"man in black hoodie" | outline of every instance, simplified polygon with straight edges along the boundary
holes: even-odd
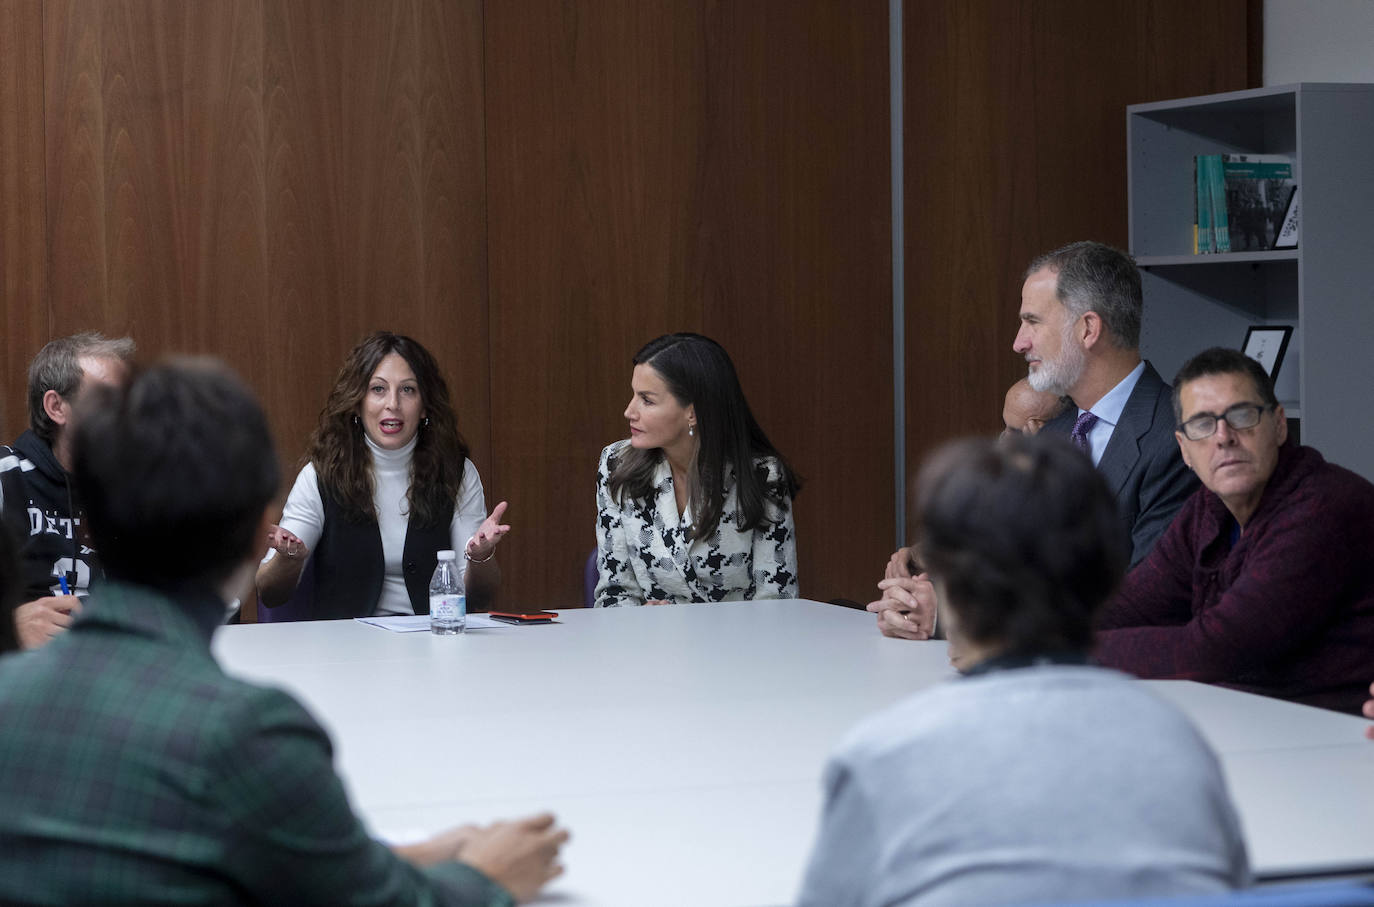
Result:
[[[22,602],[14,612],[20,644],[26,648],[38,647],[69,625],[72,614],[80,610],[79,598],[101,572],[84,526],[84,513],[69,481],[73,413],[84,392],[96,384],[121,385],[126,381],[135,346],[130,338],[108,339],[93,331],[49,341],[31,363],[28,374],[28,405],[31,427],[10,446],[0,446],[0,510],[5,524],[20,542]]]

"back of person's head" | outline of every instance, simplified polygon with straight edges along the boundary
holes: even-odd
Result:
[[[0,654],[19,649],[14,609],[19,605],[23,587],[18,551],[18,543],[7,524],[0,522]]]
[[[1005,433],[1017,432],[1033,436],[1047,423],[1053,420],[1072,404],[1071,399],[1050,392],[1034,390],[1026,376],[1013,384],[1005,394],[1003,416]]]
[[[82,358],[113,359],[125,363],[131,362],[135,352],[135,342],[130,338],[107,338],[99,332],[90,331],[52,340],[41,349],[29,365],[27,394],[30,427],[37,436],[51,444],[57,435],[59,428],[46,412],[43,402],[46,392],[52,390],[70,400],[80,387],[83,376]]]
[[[742,390],[733,362],[723,347],[715,341],[696,333],[680,332],[659,336],[642,347],[631,360],[636,365],[649,365],[661,378],[679,405],[695,407],[697,447],[692,505],[698,537],[715,530],[722,511],[726,466],[735,470],[740,528],[757,528],[766,518],[766,501],[796,494],[801,483],[755,419]],[[780,487],[769,489],[753,474],[756,458],[774,458],[780,473]],[[643,497],[648,483],[631,481],[628,487],[634,497]],[[630,465],[639,465],[645,481],[651,472],[637,455],[629,457]],[[618,492],[620,485],[615,482],[612,492]]]
[[[983,439],[954,442],[940,449],[928,460],[919,477],[917,524],[920,557],[943,595],[942,606],[949,609],[961,636],[975,643],[1015,654],[1089,650],[1094,616],[1124,576],[1128,558],[1115,498],[1089,459],[1060,437],[1010,435],[999,442]]]
[[[1262,404],[1269,406],[1277,406],[1279,402],[1274,391],[1272,381],[1264,367],[1257,361],[1238,350],[1214,346],[1194,356],[1183,365],[1173,380],[1173,403],[1176,421],[1181,422],[1183,418],[1181,392],[1183,385],[1202,377],[1218,375],[1240,375],[1249,377]]]
[[[1091,310],[1101,318],[1114,345],[1123,349],[1135,349],[1139,346],[1143,301],[1140,272],[1130,257],[1122,251],[1098,242],[1079,241],[1041,255],[1031,262],[1025,273],[1025,278],[1044,268],[1057,273],[1056,296],[1075,319]]]
[[[382,360],[393,353],[404,359],[415,376],[425,420],[417,435],[412,464],[412,482],[408,497],[410,518],[422,525],[434,525],[458,495],[469,450],[459,431],[457,417],[446,380],[435,357],[414,338],[388,331],[376,331],[363,338],[344,359],[308,444],[307,459],[314,465],[321,480],[352,519],[375,518],[371,461],[358,413],[371,381]]]
[[[110,577],[167,591],[218,586],[258,550],[261,519],[278,489],[279,469],[265,416],[250,390],[228,369],[214,360],[181,358],[164,361],[135,375],[126,389],[98,388],[75,430],[74,482],[86,508],[89,531]]]

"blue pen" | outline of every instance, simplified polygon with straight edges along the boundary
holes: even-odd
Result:
[[[59,584],[63,595],[69,595],[71,594],[69,586],[65,575],[59,575]]]

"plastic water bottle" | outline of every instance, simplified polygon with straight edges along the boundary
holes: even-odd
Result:
[[[456,552],[452,550],[438,551],[438,562],[429,587],[430,600],[431,632],[437,635],[463,634],[466,626],[466,596],[460,593],[456,563]]]

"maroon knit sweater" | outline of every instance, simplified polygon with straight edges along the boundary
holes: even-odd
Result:
[[[1202,487],[1187,501],[1148,558],[1132,571],[1100,617],[1097,655],[1102,663],[1146,678],[1175,678],[1223,684],[1234,688],[1348,712],[1358,712],[1374,677],[1374,485],[1352,472],[1326,462],[1315,449],[1288,444],[1281,448],[1276,468],[1243,535],[1231,546],[1234,521],[1217,495]]]

